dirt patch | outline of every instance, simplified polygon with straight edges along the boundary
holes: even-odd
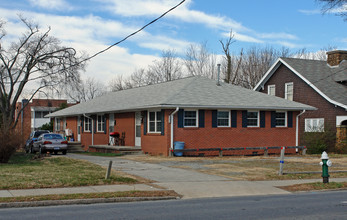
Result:
[[[294,192],[301,191],[307,191],[322,190],[347,189],[347,182],[339,182],[341,183],[331,182],[326,184],[317,182],[317,183],[296,184],[295,185],[287,186],[283,186],[277,187],[288,191]]]

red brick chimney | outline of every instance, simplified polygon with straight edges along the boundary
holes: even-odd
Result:
[[[347,51],[345,50],[333,50],[335,51],[331,51],[327,52],[327,63],[331,66],[335,66],[339,65],[342,60],[347,60]]]

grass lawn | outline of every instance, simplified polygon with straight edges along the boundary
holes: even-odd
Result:
[[[313,174],[314,173],[304,174],[287,174],[279,176],[278,173],[280,164],[278,155],[266,157],[262,156],[235,156],[213,157],[166,157],[142,155],[128,155],[123,158],[137,161],[141,161],[149,163],[165,164],[167,166],[198,171],[204,173],[222,176],[236,180],[274,180],[297,179],[310,179],[321,178],[321,173]],[[296,172],[315,171],[321,172],[323,168],[319,165],[321,155],[308,155],[304,156],[298,155],[285,155],[284,166],[284,173]],[[329,169],[329,171],[347,171],[347,155],[328,154],[333,164]],[[330,178],[347,177],[347,172],[339,173],[330,172]]]
[[[79,199],[102,198],[106,198],[129,197],[164,197],[168,196],[181,197],[180,195],[175,192],[171,190],[161,190],[157,191],[136,191],[114,192],[95,193],[73,194],[52,195],[32,196],[14,197],[0,198],[0,203],[7,202],[30,202],[34,201],[55,200],[66,200]]]
[[[284,186],[278,187],[285,190],[294,192],[297,191],[304,191],[323,190],[342,189],[347,189],[347,182],[332,182],[325,184],[321,182],[318,182],[314,183],[297,184],[289,186]]]
[[[42,188],[70,187],[79,186],[113,184],[125,184],[137,183],[137,180],[124,176],[113,171],[109,179],[105,180],[106,169],[100,166],[84,161],[71,159],[71,158],[53,156],[49,157],[40,158],[36,155],[27,154],[19,152],[18,151],[10,160],[8,164],[0,164],[0,189],[19,189]]]

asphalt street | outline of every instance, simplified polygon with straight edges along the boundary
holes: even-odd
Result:
[[[347,219],[347,191],[336,191],[332,192],[324,192],[306,193],[283,195],[258,196],[236,197],[211,198],[179,200],[121,203],[59,206],[49,207],[21,208],[0,209],[0,219],[4,220],[11,219],[63,219],[67,220],[72,219],[150,219],[152,220],[161,219],[181,219],[253,219]]]

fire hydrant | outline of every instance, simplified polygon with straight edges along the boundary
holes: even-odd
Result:
[[[329,159],[328,154],[324,151],[321,156],[321,160],[320,164],[322,167],[322,171],[323,183],[329,183],[329,176],[330,176],[328,172],[328,166],[329,168],[332,164],[332,163]]]

